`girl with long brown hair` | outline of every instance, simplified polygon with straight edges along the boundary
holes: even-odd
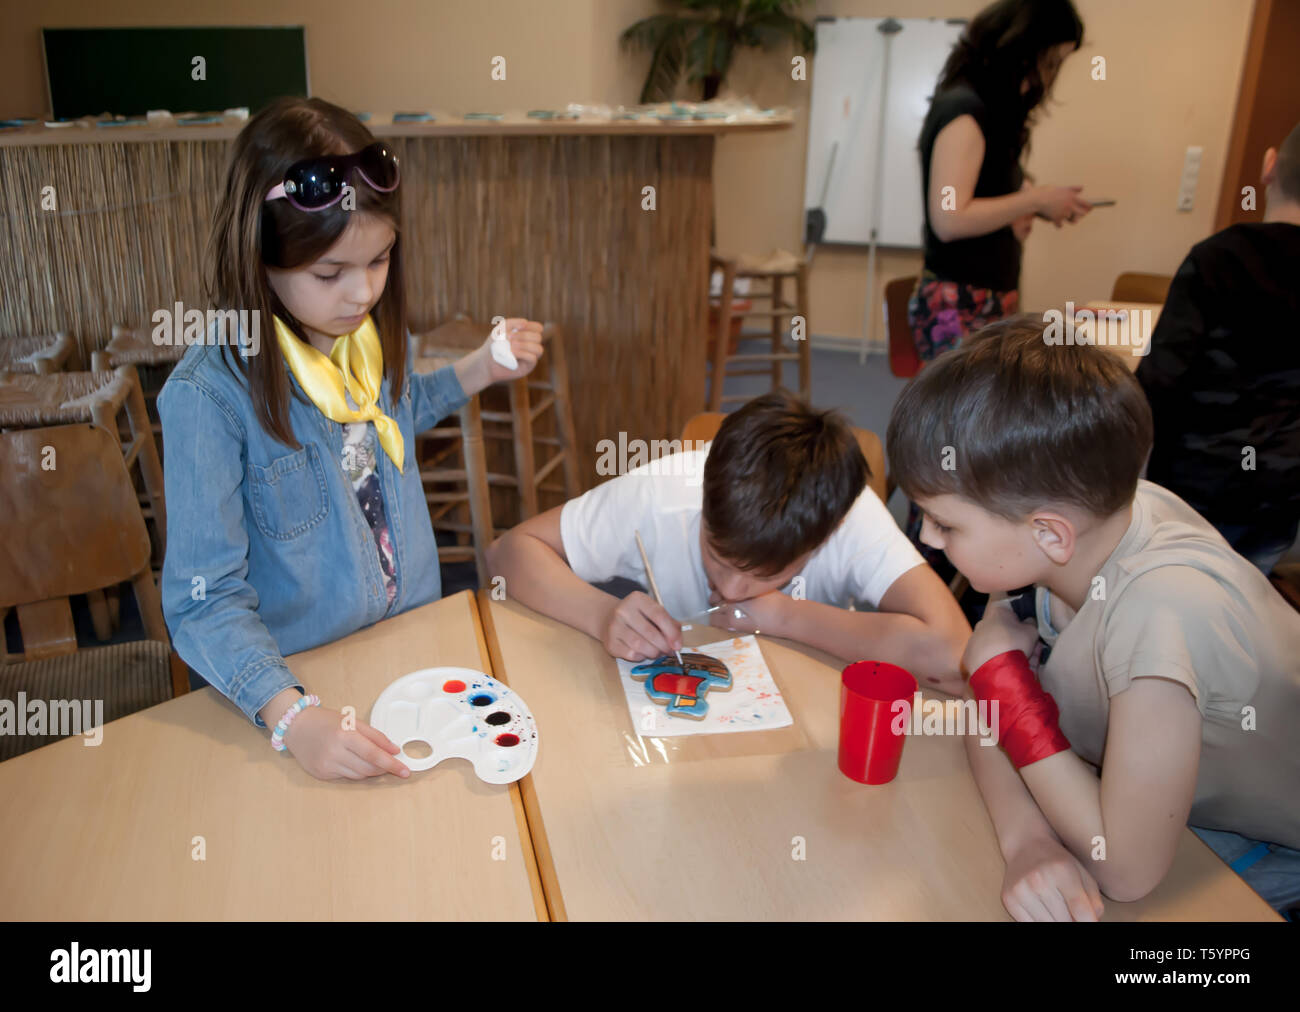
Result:
[[[393,152],[347,111],[319,99],[286,98],[275,101],[251,120],[236,139],[209,246],[208,295],[221,319],[251,319],[248,332],[219,325],[181,359],[158,398],[167,449],[166,486],[170,520],[161,589],[164,611],[178,653],[260,727],[276,726],[271,741],[322,780],[408,773],[390,739],[359,720],[348,730],[341,714],[307,693],[286,665],[283,656],[325,643],[442,595],[436,546],[414,451],[414,438],[491,383],[527,375],[542,354],[540,323],[507,319],[502,329],[517,366],[509,368],[492,355],[492,338],[453,365],[417,376],[405,316],[400,220],[400,169]]]

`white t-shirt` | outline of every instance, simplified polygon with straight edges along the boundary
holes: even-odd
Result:
[[[709,606],[709,590],[700,550],[703,469],[707,449],[670,455],[629,471],[564,504],[561,514],[561,534],[565,553],[573,571],[590,584],[621,577],[648,586],[634,534],[639,529],[666,609],[679,620],[696,615]],[[924,562],[872,489],[867,486],[830,537],[811,554],[801,573],[805,599],[844,607],[852,602],[876,607],[896,578]],[[782,589],[789,594],[795,580]]]

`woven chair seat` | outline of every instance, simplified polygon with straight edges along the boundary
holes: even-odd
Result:
[[[22,428],[91,422],[93,405],[100,401],[124,402],[129,392],[129,381],[114,372],[77,372],[39,376],[20,374],[12,375],[0,385],[0,428]]]
[[[804,256],[782,249],[776,249],[764,254],[741,254],[735,258],[737,278],[754,277],[761,277],[774,274],[793,276],[806,261]]]
[[[114,335],[103,349],[111,354],[113,365],[153,365],[172,364],[179,361],[188,349],[183,343],[158,345],[153,343],[151,336],[135,331],[115,329]]]
[[[71,349],[71,342],[65,334],[50,334],[37,336],[8,338],[0,340],[0,371],[9,371],[17,373],[34,374],[40,371],[37,366],[38,360],[47,359],[57,362],[68,357]]]
[[[11,700],[17,706],[19,692],[24,692],[26,703],[39,699],[46,703],[46,731],[54,730],[49,704],[51,700],[76,701],[80,711],[82,700],[102,700],[104,724],[172,698],[170,646],[156,640],[141,640],[100,647],[85,648],[74,653],[47,659],[0,666],[0,699]],[[58,740],[63,734],[21,735],[0,733],[0,762]]]

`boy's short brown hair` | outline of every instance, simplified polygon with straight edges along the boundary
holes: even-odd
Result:
[[[1017,520],[1046,505],[1074,505],[1102,518],[1123,509],[1131,501],[1152,444],[1153,426],[1150,408],[1136,378],[1117,354],[1092,345],[1049,345],[1043,336],[1048,324],[1024,314],[987,327],[927,365],[907,386],[894,408],[886,436],[892,476],[910,498],[957,495],[1004,519]]]
[[[787,391],[780,390],[749,401],[722,421],[704,467],[702,514],[710,547],[728,563],[761,576],[774,575],[826,541],[868,483],[870,470],[848,422],[836,412],[815,410]]]

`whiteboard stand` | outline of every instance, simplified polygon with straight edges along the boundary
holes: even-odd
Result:
[[[875,309],[875,277],[876,253],[880,230],[880,212],[883,181],[887,115],[890,78],[890,62],[893,38],[903,27],[895,18],[887,17],[876,28],[884,36],[884,50],[882,64],[882,79],[875,154],[875,169],[873,173],[870,218],[871,225],[868,248],[867,281],[862,339],[859,360],[859,366],[865,364],[870,342],[871,324]]]

